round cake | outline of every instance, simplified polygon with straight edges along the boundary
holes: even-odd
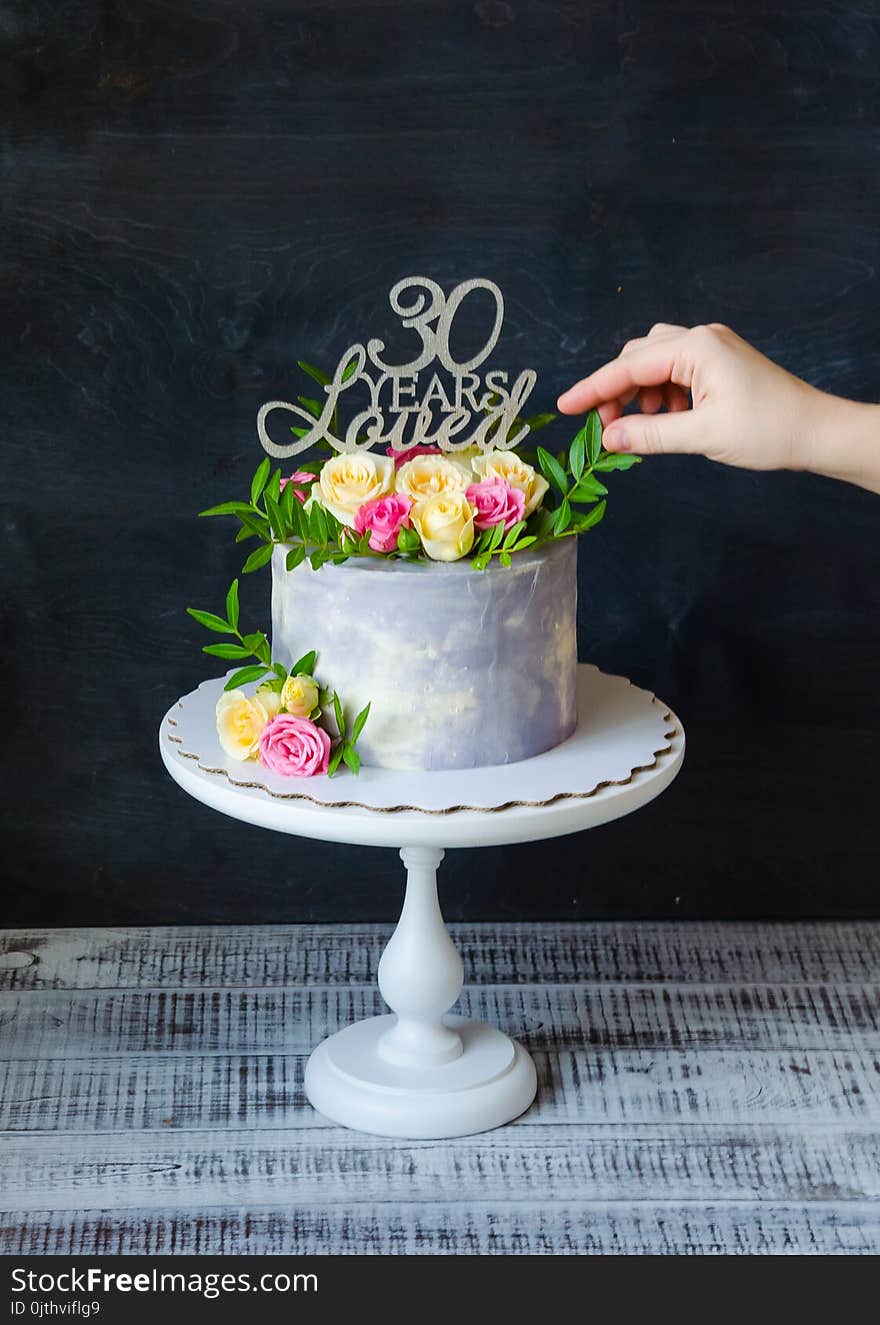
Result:
[[[288,546],[276,545],[272,560],[272,656],[288,668],[309,649],[317,650],[316,675],[330,679],[352,715],[370,702],[370,716],[358,745],[363,765],[398,769],[437,770],[501,765],[532,757],[557,746],[571,735],[576,725],[576,667],[577,539],[568,538],[516,555],[510,568],[492,564],[480,572],[464,561],[428,565],[376,557],[351,559],[340,565],[326,564],[314,572],[306,561],[290,572],[285,565]]]

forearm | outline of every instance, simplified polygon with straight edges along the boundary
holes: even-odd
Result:
[[[853,483],[874,492],[880,493],[880,405],[861,403],[817,392],[818,400],[805,433],[800,467],[817,474]]]

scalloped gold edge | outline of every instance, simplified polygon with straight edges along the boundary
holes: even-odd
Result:
[[[285,801],[304,801],[321,808],[356,808],[379,814],[416,813],[438,817],[464,812],[493,814],[516,808],[541,808],[551,806],[565,800],[580,800],[589,799],[608,787],[629,785],[638,774],[650,771],[656,767],[659,759],[671,752],[673,739],[680,734],[679,728],[674,722],[672,728],[663,732],[667,744],[652,752],[652,762],[634,767],[627,778],[602,780],[589,791],[575,792],[561,792],[549,798],[539,801],[514,799],[492,807],[463,804],[437,809],[430,809],[414,805],[376,806],[354,800],[324,801],[303,792],[276,792],[259,782],[235,780],[225,768],[217,768],[201,763],[201,755],[179,749],[175,752],[182,758],[196,762],[200,771],[210,775],[224,777],[234,788],[259,790],[273,799]],[[165,738],[179,746],[183,744],[180,738],[167,733]],[[670,709],[663,713],[663,722],[670,722],[674,719]],[[177,727],[176,721],[168,716],[167,723]],[[651,703],[658,704],[657,696],[651,695]]]

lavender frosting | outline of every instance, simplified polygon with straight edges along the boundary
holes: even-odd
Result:
[[[512,763],[551,749],[571,735],[576,723],[576,539],[568,538],[535,551],[517,554],[510,569],[494,563],[483,572],[472,570],[469,561],[415,565],[377,558],[359,559],[313,571],[306,562],[290,573],[285,568],[286,548],[276,548],[272,565],[273,657],[287,666],[311,648],[318,650],[317,676],[342,696],[349,718],[370,700],[372,713],[357,746],[364,765],[411,770],[468,768]]]

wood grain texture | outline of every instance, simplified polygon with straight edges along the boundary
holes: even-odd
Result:
[[[565,1254],[871,1254],[880,1250],[880,988],[870,962],[880,937],[880,925],[730,926],[467,926],[460,931],[474,978],[462,1005],[519,1033],[534,1055],[539,1075],[538,1102],[519,1120],[490,1134],[446,1142],[389,1141],[339,1129],[313,1112],[302,1092],[306,1054],[319,1037],[381,1006],[372,980],[384,933],[380,927],[3,933],[0,940],[6,987],[0,1001],[0,1253],[114,1253]]]
[[[875,1125],[880,1115],[880,1055],[822,1051],[770,1053],[760,1050],[576,1049],[552,1052],[529,1046],[538,1070],[540,1106],[527,1114],[529,1126],[564,1122],[577,1126],[609,1123],[654,1124],[678,1122],[744,1124],[771,1122],[791,1127],[832,1122]],[[307,1105],[302,1086],[306,1056],[273,1054],[196,1056],[174,1053],[86,1059],[22,1059],[0,1063],[0,1127],[9,1132],[61,1132],[68,1135],[136,1130],[324,1128],[329,1125]]]
[[[215,604],[241,563],[226,532],[195,522],[196,510],[237,494],[259,457],[254,423],[259,403],[301,391],[297,357],[330,364],[356,336],[388,327],[387,289],[415,270],[449,286],[478,273],[499,282],[507,302],[498,365],[537,367],[536,410],[655,321],[727,321],[794,372],[843,395],[877,399],[879,375],[880,173],[876,170],[880,22],[875,5],[778,3],[496,0],[259,0],[190,0],[173,6],[152,0],[5,0],[0,70],[3,200],[0,216],[0,383],[5,443],[0,454],[0,515],[8,541],[0,597],[15,708],[4,806],[10,925],[393,919],[400,892],[399,862],[390,854],[284,840],[213,816],[172,787],[156,758],[154,731],[166,706],[205,676],[204,641],[183,606]],[[578,633],[582,657],[657,692],[680,713],[690,739],[684,774],[657,806],[588,837],[448,859],[443,872],[450,918],[786,917],[878,914],[879,840],[864,830],[876,802],[880,572],[876,497],[804,475],[754,475],[669,456],[615,482],[606,519],[582,552]],[[241,587],[248,619],[265,622],[269,587],[259,575]],[[561,447],[572,431],[562,423],[544,435]],[[46,732],[58,732],[59,758],[46,759]]]
[[[607,1127],[590,1134],[557,1123],[536,1127],[526,1124],[477,1137],[447,1142],[406,1142],[361,1136],[341,1129],[234,1133],[180,1132],[168,1138],[151,1133],[80,1137],[74,1149],[65,1137],[23,1136],[6,1143],[2,1162],[4,1203],[23,1211],[44,1209],[79,1211],[229,1206],[319,1204],[328,1208],[360,1203],[459,1205],[465,1192],[491,1203],[536,1201],[560,1205],[589,1196],[592,1202],[643,1203],[649,1190],[655,1202],[770,1201],[843,1202],[880,1200],[880,1162],[876,1131],[804,1127],[795,1132],[760,1126],[746,1131],[676,1124],[635,1129]]]
[[[538,986],[476,986],[464,990],[455,1010],[492,1022],[527,1045],[567,1048],[586,1044],[606,1046],[720,1048],[751,1046],[787,1050],[880,1048],[880,991],[877,986],[855,984],[839,988],[817,985],[691,987],[620,985],[556,987]],[[305,1052],[321,1038],[353,1020],[381,1014],[385,1007],[375,987],[312,987],[308,989],[103,991],[98,993],[57,991],[0,994],[0,1060],[51,1056],[57,1058],[171,1052],[194,1053]]]
[[[465,964],[469,984],[579,984],[595,982],[671,982],[689,984],[785,983],[791,981],[850,983],[873,979],[880,965],[880,939],[876,930],[855,922],[781,924],[770,927],[754,924],[705,922],[688,925],[642,922],[637,926],[609,923],[451,925],[450,929]],[[373,984],[390,926],[349,924],[338,926],[169,927],[65,930],[61,929],[7,930],[0,933],[0,990],[132,988],[217,986],[259,988],[306,984],[337,985]]]
[[[234,1207],[200,1212],[170,1208],[142,1213],[110,1210],[80,1214],[47,1210],[0,1217],[0,1255],[133,1255],[240,1254],[469,1255],[861,1255],[875,1254],[880,1243],[880,1206],[875,1202],[820,1203],[806,1206],[767,1202],[652,1204],[649,1200],[635,1207],[585,1201],[554,1204],[507,1201],[499,1202],[463,1201],[448,1208],[431,1203],[407,1205],[355,1204],[341,1208],[295,1205],[280,1209],[258,1205],[244,1212]]]

